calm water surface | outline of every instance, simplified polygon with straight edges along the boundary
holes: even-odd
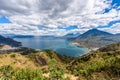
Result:
[[[54,38],[53,39],[45,38],[43,39],[39,37],[35,37],[31,38],[16,38],[14,39],[23,43],[21,44],[25,47],[27,47],[37,49],[43,50],[48,49],[54,50],[55,51],[59,54],[73,57],[79,57],[79,56],[84,54],[88,52],[88,49],[87,48],[79,47],[75,46],[77,45],[70,45],[68,41],[66,39],[62,39]]]

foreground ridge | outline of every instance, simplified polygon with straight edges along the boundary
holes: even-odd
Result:
[[[103,79],[108,80],[119,80],[120,78],[120,41],[119,43],[115,43],[101,48],[95,51],[91,51],[90,53],[84,55],[77,58],[73,58],[59,55],[55,52],[51,50],[37,51],[39,50],[31,50],[26,48],[25,47],[23,52],[22,50],[22,53],[17,52],[6,54],[0,54],[0,79],[13,80],[23,80],[21,79],[30,80],[34,80],[32,79],[39,80],[79,80],[99,80]]]

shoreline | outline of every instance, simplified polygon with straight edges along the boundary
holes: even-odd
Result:
[[[69,45],[74,45],[81,48],[87,48],[88,50],[88,52],[93,51],[95,51],[99,49],[98,47],[94,48],[90,48],[83,46],[82,46],[77,42],[69,42]]]

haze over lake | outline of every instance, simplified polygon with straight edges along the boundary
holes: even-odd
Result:
[[[84,54],[88,52],[88,49],[83,47],[78,47],[75,45],[70,45],[68,41],[66,39],[54,38],[43,38],[37,37],[33,37],[31,38],[16,38],[14,39],[23,43],[21,44],[25,47],[29,47],[30,48],[43,50],[48,49],[54,50],[55,51],[59,54],[73,57],[77,57]]]

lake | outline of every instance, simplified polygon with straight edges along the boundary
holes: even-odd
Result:
[[[56,38],[46,38],[36,37],[33,37],[29,38],[15,38],[15,40],[22,42],[23,47],[29,47],[30,48],[43,50],[48,49],[54,50],[56,52],[61,55],[64,55],[74,57],[78,57],[88,52],[88,49],[83,47],[78,47],[75,45],[70,45],[68,41],[66,39]]]

